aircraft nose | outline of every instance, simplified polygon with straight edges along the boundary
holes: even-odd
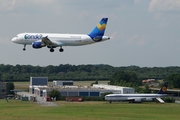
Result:
[[[17,41],[17,37],[13,37],[15,38],[12,38],[12,42],[16,43]]]

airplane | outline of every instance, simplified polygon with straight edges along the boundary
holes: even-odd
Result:
[[[109,103],[112,103],[114,101],[129,101],[129,103],[141,103],[143,101],[151,101],[156,98],[160,103],[164,103],[164,101],[160,98],[163,97],[167,96],[167,90],[168,84],[166,81],[163,86],[157,93],[158,94],[109,94],[105,96],[105,100],[109,101]]]
[[[18,36],[12,38],[12,42],[19,44],[23,44],[24,46],[23,50],[25,51],[26,49],[26,45],[32,45],[33,48],[38,49],[44,47],[50,48],[50,52],[54,52],[54,48],[59,47],[60,47],[59,51],[62,52],[64,51],[63,46],[78,46],[91,44],[105,41],[110,39],[110,37],[104,35],[108,18],[102,18],[95,28],[88,34],[67,34],[49,33],[21,33],[17,35]]]

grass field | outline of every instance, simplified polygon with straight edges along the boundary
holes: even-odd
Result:
[[[0,120],[60,120],[58,119],[67,120],[121,120],[174,120],[179,120],[180,118],[180,104],[171,103],[170,105],[169,103],[163,104],[157,104],[153,102],[149,102],[138,104],[131,104],[124,102],[114,103],[110,104],[107,102],[82,102],[76,103],[78,102],[72,102],[58,101],[59,106],[51,107],[47,107],[41,106],[35,103],[29,102],[22,102],[18,100],[9,100],[9,103],[4,100],[0,100]]]

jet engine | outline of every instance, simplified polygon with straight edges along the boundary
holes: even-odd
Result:
[[[47,46],[41,42],[33,42],[32,45],[32,47],[36,49],[41,48]]]
[[[141,99],[135,99],[134,102],[137,103],[141,103],[142,102]]]
[[[153,101],[153,99],[151,98],[146,98],[145,102],[146,101]]]

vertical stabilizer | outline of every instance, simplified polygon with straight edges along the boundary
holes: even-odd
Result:
[[[109,18],[102,18],[101,20],[92,31],[92,32],[88,34],[93,40],[98,40],[103,39],[101,38],[105,35],[104,34],[106,27],[108,19]]]
[[[168,84],[169,83],[165,82],[162,88],[159,90],[157,94],[167,94],[167,90]]]

